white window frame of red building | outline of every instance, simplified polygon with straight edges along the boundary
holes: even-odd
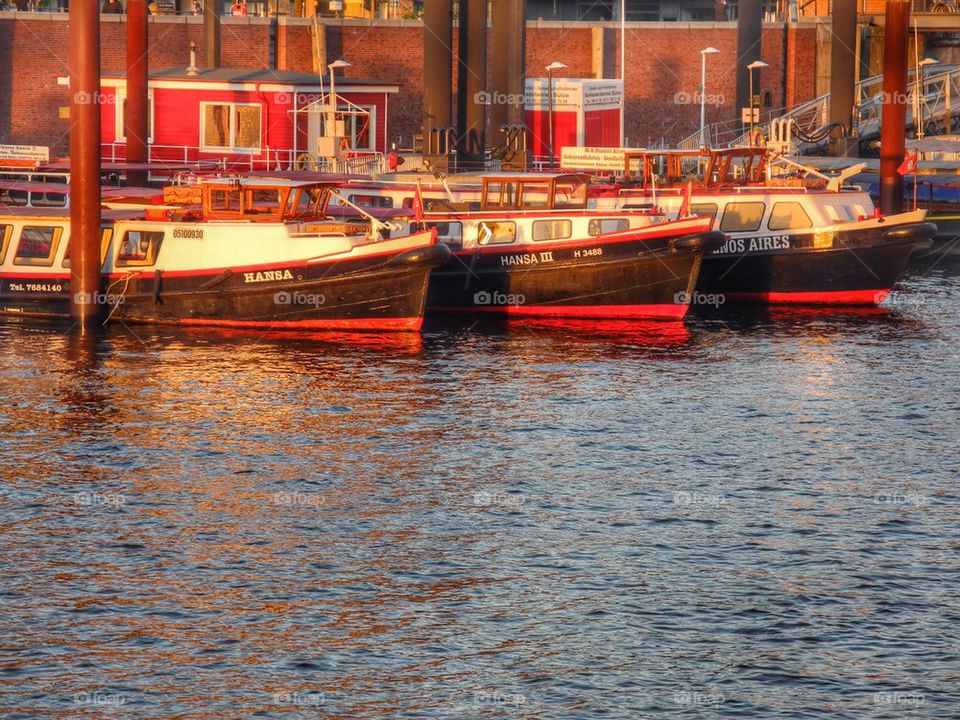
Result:
[[[353,122],[349,128],[350,132],[348,138],[351,150],[363,152],[376,152],[377,144],[377,110],[376,105],[352,105],[352,107],[360,109],[367,112],[369,120],[368,136],[369,142],[368,146],[362,147],[356,147],[356,122],[359,116],[347,114],[351,111],[351,106],[338,106],[338,113],[344,113],[343,117],[348,118],[352,118]]]
[[[126,90],[122,88],[116,88],[116,94],[115,117],[115,142],[120,143],[126,143],[125,127],[124,122],[124,111],[126,96],[127,98]],[[148,89],[148,136],[147,140],[148,144],[152,144],[154,136],[154,89]]]
[[[262,153],[264,106],[260,103],[201,101],[199,111],[200,116],[199,139],[198,146],[202,152],[217,153],[249,154],[254,155]],[[228,106],[230,110],[229,115],[230,119],[229,136],[230,144],[226,146],[209,146],[205,144],[206,130],[205,110],[206,106]],[[239,107],[256,107],[259,111],[258,147],[236,147],[236,136],[237,130],[235,109]]]

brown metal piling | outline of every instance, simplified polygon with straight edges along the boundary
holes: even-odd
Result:
[[[452,85],[452,0],[431,0],[424,5],[424,88],[423,127],[424,143],[427,147],[434,135],[431,131],[435,128],[445,128],[451,126]],[[430,147],[427,152],[446,152],[446,149]]]
[[[903,211],[903,180],[897,170],[904,160],[906,124],[907,90],[907,51],[909,36],[910,0],[889,0],[886,5],[884,36],[884,74],[882,87],[881,148],[880,211],[886,215],[896,214]]]
[[[148,35],[147,4],[146,0],[128,0],[126,12],[127,32],[127,90],[124,114],[124,131],[126,139],[126,153],[127,161],[133,163],[148,163],[148,52]],[[127,170],[127,185],[145,186],[147,182],[147,172],[143,170]]]
[[[100,48],[99,5],[97,0],[71,0],[69,12],[70,131],[70,178],[71,186],[70,205],[71,229],[70,233],[71,265],[70,294],[71,314],[84,333],[99,324],[104,304],[100,295],[100,252],[101,222],[100,189]]]

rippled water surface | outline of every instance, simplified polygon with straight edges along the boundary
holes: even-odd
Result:
[[[692,317],[685,326],[429,323],[422,338],[283,336],[115,327],[92,342],[51,329],[0,326],[0,717],[357,718],[935,718],[960,717],[960,527],[958,513],[960,390],[960,265],[928,260],[915,263],[887,311],[718,311]]]

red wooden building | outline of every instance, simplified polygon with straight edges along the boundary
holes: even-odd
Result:
[[[220,68],[167,68],[150,71],[149,85],[150,162],[166,160],[180,162],[219,161],[234,169],[289,169],[298,163],[308,168],[317,162],[321,135],[337,135],[334,152],[341,157],[360,157],[386,153],[388,146],[388,97],[400,89],[397,84],[347,77],[335,77],[337,112],[333,127],[329,122],[329,76],[280,70]],[[101,78],[101,132],[104,161],[125,159],[126,146],[123,125],[126,80],[122,74],[108,74]],[[59,83],[66,86],[68,80],[61,76]]]
[[[623,106],[623,84],[621,80],[599,79],[558,78],[552,79],[552,109],[550,101],[550,82],[548,78],[527,78],[526,83],[525,110],[525,122],[530,131],[530,150],[536,156],[550,156],[550,119],[552,113],[554,154],[559,157],[563,148],[568,146],[591,147],[620,147]]]

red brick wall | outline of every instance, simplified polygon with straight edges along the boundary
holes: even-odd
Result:
[[[722,52],[707,58],[707,122],[730,120],[736,116],[735,91],[736,25],[724,23],[668,27],[649,25],[627,29],[626,134],[631,144],[673,143],[696,131],[699,125],[700,56],[696,49],[712,45]],[[68,104],[67,88],[55,85],[57,75],[67,75],[67,25],[65,16],[26,16],[0,15],[0,142],[50,145],[54,154],[66,153],[69,121],[57,119],[57,107]],[[345,75],[399,83],[400,93],[390,98],[388,142],[399,138],[405,146],[420,129],[423,85],[422,68],[422,26],[410,23],[337,23],[326,26],[326,61],[342,57],[352,63]],[[773,107],[781,106],[785,92],[788,105],[813,98],[816,31],[805,27],[792,29],[785,59],[783,27],[778,25],[763,28],[763,59],[772,66],[761,73],[761,95],[769,90]],[[556,59],[568,65],[567,77],[591,77],[593,63],[591,27],[529,24],[527,31],[527,74],[540,77],[545,66]],[[270,23],[258,18],[223,20],[221,62],[226,67],[270,67]],[[190,40],[196,41],[201,65],[203,57],[203,27],[199,20],[182,17],[173,22],[151,22],[150,67],[187,66]],[[280,67],[308,71],[312,68],[310,24],[293,22],[278,27],[278,56]],[[125,25],[122,17],[101,22],[102,65],[105,71],[124,70]],[[604,31],[613,35],[619,58],[618,30],[613,25]],[[790,74],[784,85],[784,60]],[[614,77],[619,75],[618,60],[613,63]]]

